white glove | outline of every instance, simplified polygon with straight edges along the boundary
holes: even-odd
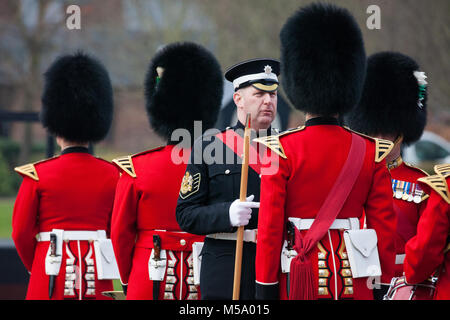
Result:
[[[233,227],[244,226],[248,224],[251,217],[252,212],[251,208],[259,208],[260,204],[259,202],[253,202],[254,195],[248,196],[245,202],[241,202],[240,199],[236,199],[230,206],[229,211],[230,222]]]

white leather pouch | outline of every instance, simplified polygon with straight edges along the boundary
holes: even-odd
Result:
[[[346,247],[353,278],[371,277],[380,276],[381,274],[381,270],[377,246],[377,235],[374,229],[362,229],[360,230],[348,230],[344,231],[344,239]]]
[[[164,279],[166,269],[167,261],[167,255],[166,250],[160,250],[160,259],[155,261],[154,256],[154,249],[152,249],[151,255],[148,264],[149,275],[149,279],[153,281],[163,281]]]
[[[51,243],[49,246],[45,260],[45,269],[46,275],[55,275],[55,276],[59,274],[60,266],[61,268],[62,256],[63,238],[64,230],[60,229],[52,229],[51,233],[56,235],[56,255],[54,256],[51,255]]]
[[[282,273],[289,273],[290,271],[290,267],[291,261],[297,254],[298,253],[294,250],[288,250],[287,247],[287,241],[285,240],[283,244],[281,255],[281,265]]]
[[[114,279],[120,279],[120,276],[115,256],[113,249],[112,243],[110,239],[99,239],[94,241],[94,248],[96,260],[97,268],[97,274],[99,280]]]
[[[204,242],[194,242],[192,245],[193,265],[194,281],[194,285],[200,285],[200,280],[201,260],[201,253],[203,246]]]

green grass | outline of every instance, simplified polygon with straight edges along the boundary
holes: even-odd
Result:
[[[9,238],[11,237],[12,227],[11,225],[13,208],[15,199],[13,198],[0,198],[0,238]]]
[[[113,280],[113,284],[115,292],[116,291],[122,291],[122,286],[120,280]]]

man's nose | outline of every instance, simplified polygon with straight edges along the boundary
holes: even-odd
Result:
[[[269,104],[271,102],[271,98],[270,93],[265,93],[263,98],[265,99],[263,100],[265,104]]]

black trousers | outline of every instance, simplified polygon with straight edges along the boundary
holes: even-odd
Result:
[[[228,240],[218,240],[209,238],[205,238],[205,243],[201,254],[202,260],[200,278],[200,288],[202,300],[231,300],[233,291],[234,273],[235,259],[236,241]],[[256,247],[255,243],[244,242],[243,248],[240,291],[240,300],[255,300],[255,267]]]

